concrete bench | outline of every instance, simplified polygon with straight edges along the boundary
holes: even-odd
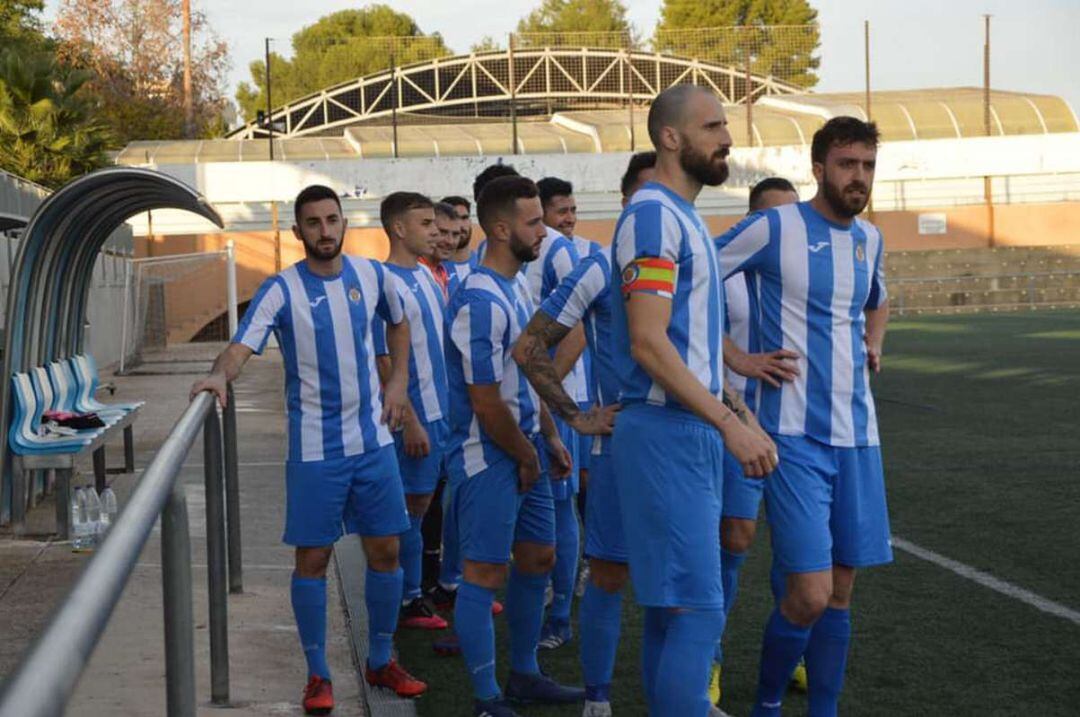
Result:
[[[14,414],[8,441],[14,454],[13,483],[13,522],[20,522],[27,499],[27,477],[29,471],[49,471],[55,476],[56,530],[62,540],[70,538],[70,520],[69,511],[71,480],[77,459],[89,452],[92,456],[97,490],[102,491],[106,484],[105,443],[122,431],[124,440],[124,472],[134,471],[133,425],[143,403],[103,404],[93,397],[98,385],[97,368],[90,356],[78,356],[12,375]],[[47,410],[76,413],[96,413],[105,425],[98,428],[82,430],[71,436],[43,435],[39,433],[42,415]]]

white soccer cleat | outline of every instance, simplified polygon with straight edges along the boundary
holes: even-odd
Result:
[[[610,702],[596,702],[586,701],[583,710],[582,717],[612,717],[612,711]]]

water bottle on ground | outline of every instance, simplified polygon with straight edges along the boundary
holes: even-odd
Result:
[[[103,539],[101,518],[102,516],[102,505],[94,486],[88,486],[84,491],[86,499],[87,517],[88,530],[90,546],[92,548]]]
[[[87,518],[86,501],[82,487],[77,487],[72,494],[71,505],[71,516],[70,523],[72,550],[80,552],[90,548],[90,528]]]
[[[101,521],[102,528],[101,533],[104,535],[115,521],[118,513],[118,503],[115,493],[111,487],[107,487],[100,495],[101,506],[102,504]]]

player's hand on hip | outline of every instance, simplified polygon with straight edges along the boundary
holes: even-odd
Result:
[[[427,432],[424,427],[417,418],[413,417],[404,421],[403,437],[404,441],[404,451],[407,457],[417,459],[427,457],[431,450],[430,439]]]
[[[743,376],[761,380],[778,389],[781,383],[793,381],[799,374],[798,364],[799,354],[790,350],[782,349],[766,353],[746,354],[743,360],[738,361],[734,369]]]
[[[398,430],[403,426],[408,406],[408,399],[406,387],[403,382],[388,382],[384,387],[383,411],[381,417],[381,422],[389,427],[392,432]]]
[[[518,473],[519,483],[518,487],[519,493],[523,494],[529,491],[535,483],[539,480],[541,473],[541,467],[538,455],[534,451],[524,460],[518,462]]]
[[[593,406],[589,410],[578,413],[570,426],[578,433],[584,435],[609,435],[613,433],[616,415],[621,409],[621,404],[616,403],[608,406]]]
[[[725,446],[740,463],[747,477],[756,478],[763,478],[775,469],[779,461],[776,447],[772,440],[766,435],[753,430],[738,421],[733,421],[724,435]]]
[[[223,409],[227,404],[227,381],[225,375],[216,373],[209,375],[202,379],[195,381],[190,390],[189,400],[194,400],[198,394],[204,391],[208,391],[214,393]]]

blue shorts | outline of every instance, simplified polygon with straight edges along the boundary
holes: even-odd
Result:
[[[579,486],[579,435],[561,419],[557,417],[552,417],[558,429],[560,438],[570,453],[573,465],[570,476],[566,479],[551,479],[553,497],[556,501],[567,500],[577,494]]]
[[[586,495],[585,536],[585,553],[587,557],[620,563],[628,563],[628,557],[619,499],[618,487],[613,470],[613,460],[611,455],[596,455],[591,458],[589,484]]]
[[[394,446],[388,445],[361,455],[308,462],[286,462],[286,522],[283,542],[298,547],[320,547],[332,545],[345,533],[371,537],[398,535],[410,527]]]
[[[446,448],[449,438],[449,428],[447,420],[442,419],[424,424],[430,443],[430,451],[427,457],[417,459],[406,456],[404,450],[404,430],[393,433],[398,461],[405,494],[410,495],[428,495],[434,492],[440,477],[444,471]]]
[[[728,450],[724,451],[723,498],[722,517],[751,520],[756,521],[759,513],[759,509],[764,490],[765,480],[746,477],[741,464]]]
[[[617,418],[612,447],[613,461],[625,531],[631,577],[637,601],[643,606],[722,609],[724,602],[721,578],[719,532],[722,497],[723,443],[717,430],[685,411],[643,404],[632,404],[623,409]]]
[[[765,480],[766,512],[770,526],[775,562],[784,573],[802,573],[829,570],[835,564],[858,568],[888,563],[893,560],[880,446],[850,448],[829,446],[809,438],[774,435],[779,457],[779,467]]]
[[[549,545],[555,545],[555,512],[546,462],[542,459],[545,468],[536,484],[525,494],[519,494],[517,465],[511,460],[503,460],[470,477],[455,472],[447,486],[459,540],[459,554],[461,559],[484,563],[505,564],[509,562],[514,543],[525,542]],[[541,441],[537,451],[544,451]]]

